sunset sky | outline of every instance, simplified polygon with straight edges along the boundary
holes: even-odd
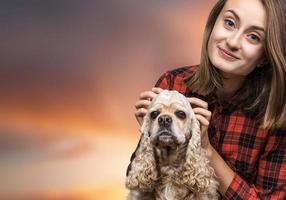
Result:
[[[125,172],[131,154],[135,148],[139,138],[138,125],[134,116],[134,104],[140,92],[150,89],[165,71],[181,66],[199,63],[202,36],[207,16],[216,0],[175,0],[138,1],[130,0],[62,0],[36,1],[28,0],[26,1],[1,1],[0,6],[1,41],[0,46],[0,189],[0,199],[76,199],[80,200],[109,199],[124,200],[127,193],[124,186]]]

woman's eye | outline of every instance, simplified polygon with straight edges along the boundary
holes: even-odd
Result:
[[[153,119],[153,120],[157,118],[157,117],[160,113],[157,111],[152,111],[150,114],[151,119]]]
[[[225,18],[224,22],[226,26],[230,27],[234,27],[235,25],[235,24],[232,20],[226,19]]]
[[[252,41],[259,42],[260,40],[260,39],[257,35],[253,34],[250,34],[249,37]]]

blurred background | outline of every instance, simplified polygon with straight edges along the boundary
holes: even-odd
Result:
[[[203,31],[208,14],[216,0],[139,0],[51,0],[47,1],[31,0],[12,0],[0,2],[0,144],[0,199],[67,199],[92,200],[96,199],[113,200],[124,200],[127,193],[124,185],[125,171],[131,154],[136,147],[139,136],[138,125],[134,116],[134,104],[140,92],[150,89],[165,71],[181,66],[199,63]]]

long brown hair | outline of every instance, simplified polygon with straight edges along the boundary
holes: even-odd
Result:
[[[256,68],[249,74],[247,76],[242,86],[238,91],[240,102],[243,102],[243,109],[254,116],[261,124],[263,128],[269,130],[286,127],[286,34],[286,0],[280,0],[272,1],[270,0],[261,0],[267,14],[267,19],[264,49],[264,53],[267,61],[263,67]],[[189,77],[184,80],[186,85],[194,92],[196,92],[202,95],[207,95],[222,87],[222,77],[216,68],[212,64],[209,59],[208,52],[208,43],[212,30],[217,19],[227,0],[219,0],[215,5],[211,11],[206,24],[202,46],[201,59],[199,67],[197,71]]]

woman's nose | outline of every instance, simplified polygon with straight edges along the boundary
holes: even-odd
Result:
[[[228,47],[232,50],[236,50],[240,48],[241,44],[241,34],[240,34],[237,32],[236,32],[232,34],[226,39],[226,43]]]

